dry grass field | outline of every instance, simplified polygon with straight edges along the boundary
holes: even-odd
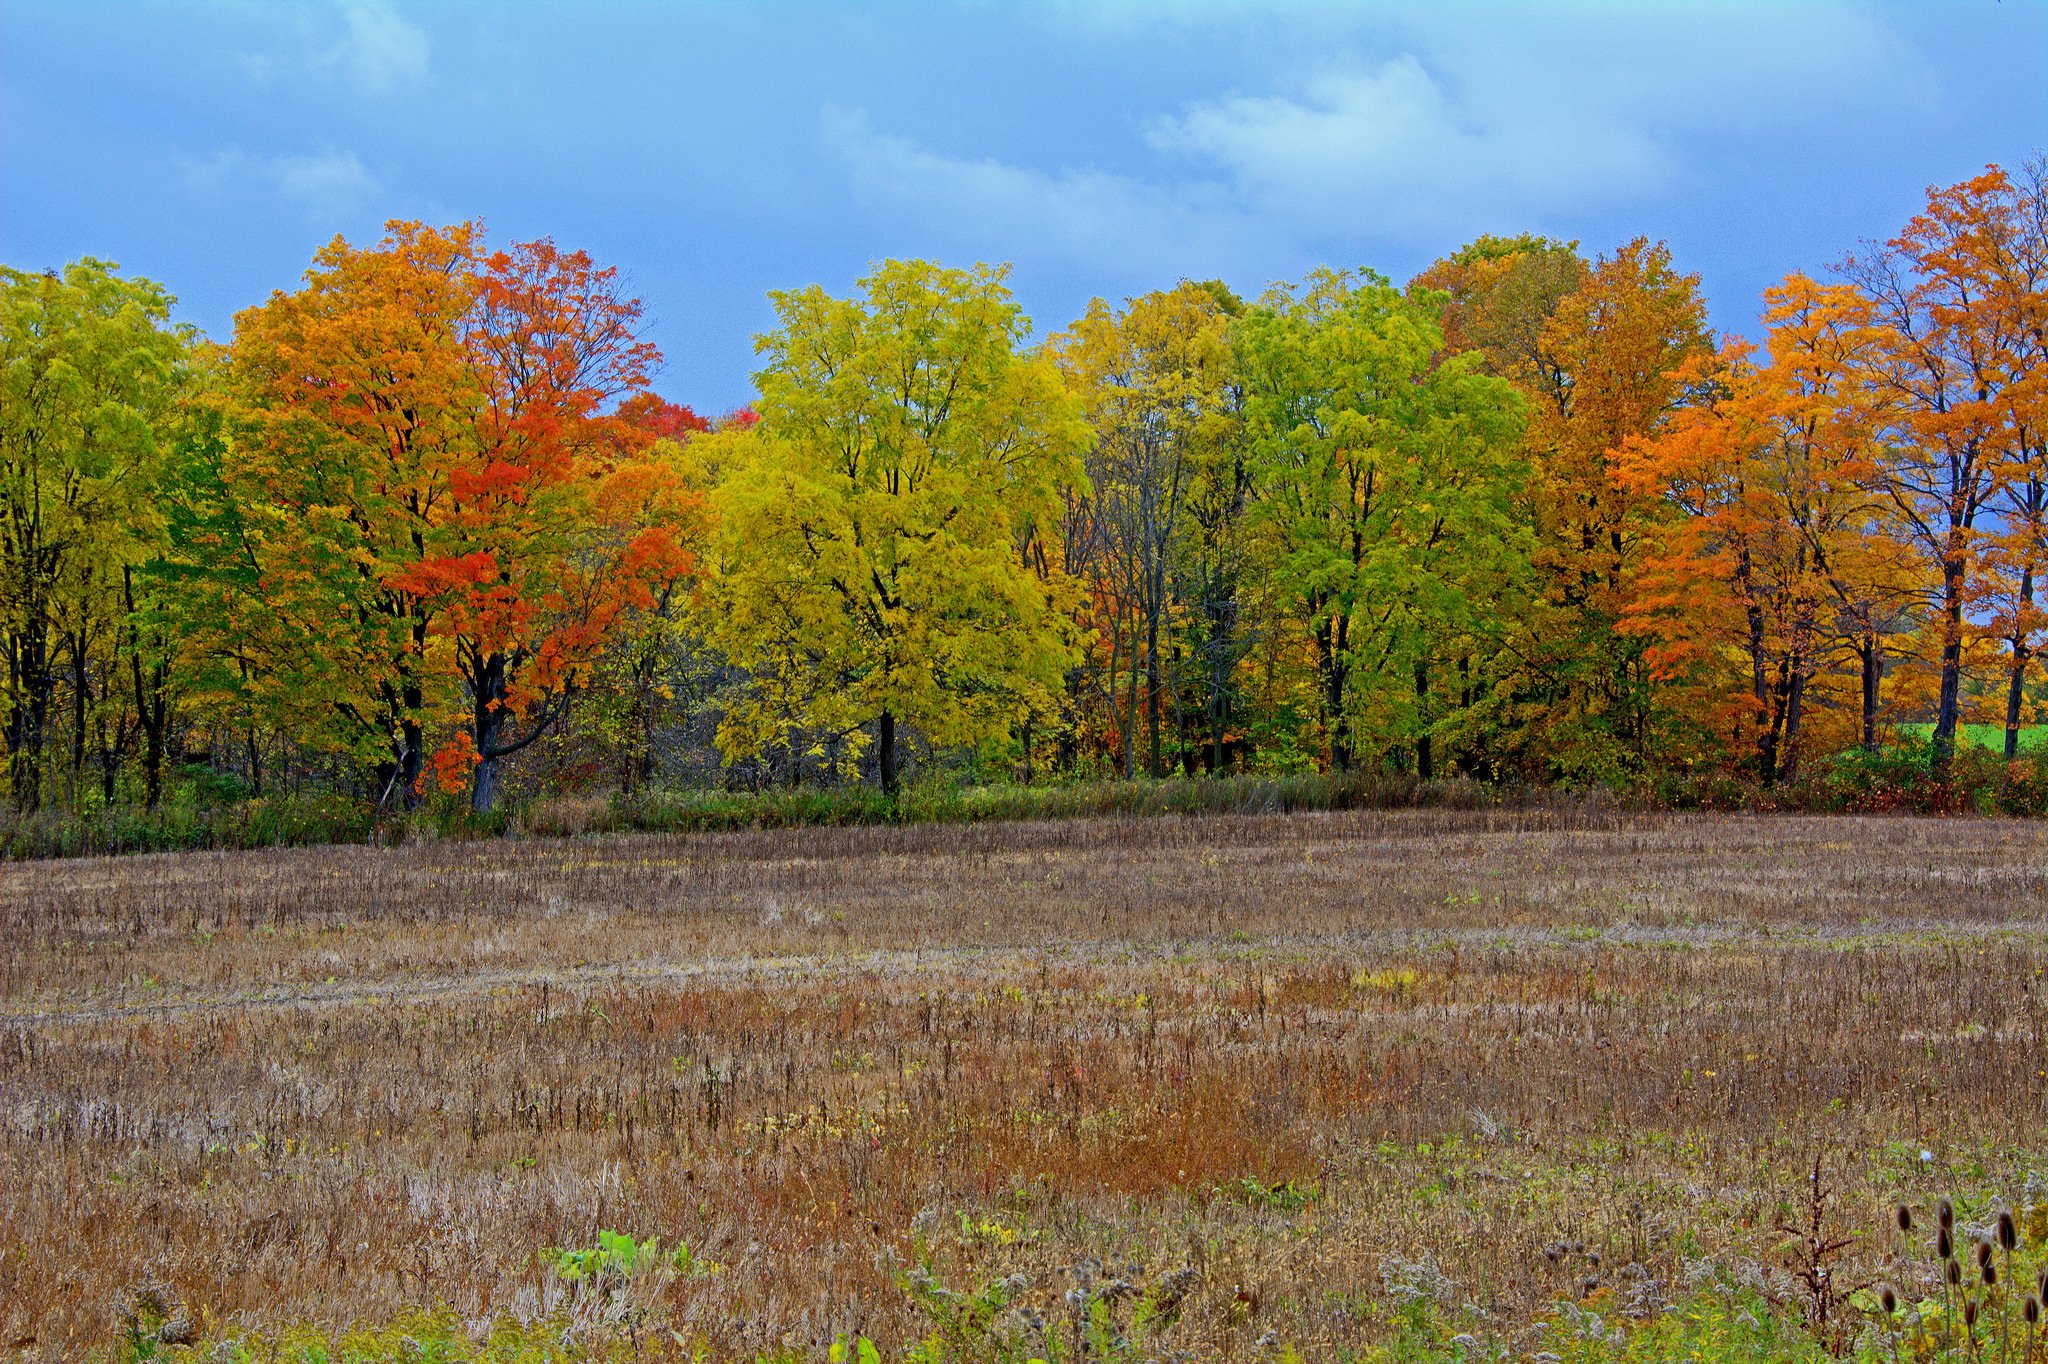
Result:
[[[1710,1293],[1770,1326],[1834,1312],[1801,1342],[1901,1352],[1841,1296],[1868,1281],[1918,1301],[1942,1293],[1925,1252],[1903,1265],[1893,1209],[1956,1199],[1959,1240],[2017,1215],[2021,1283],[2031,1285],[2048,1205],[2048,825],[2011,822],[1408,811],[438,844],[0,865],[0,1350],[25,1359],[121,1358],[194,1337],[204,1357],[325,1358],[305,1340],[399,1322],[407,1340],[508,1337],[619,1357],[818,1358],[842,1335],[931,1359],[1026,1358],[1110,1324],[1082,1357],[1136,1357],[1345,1359],[1410,1340],[1418,1358],[1579,1357]],[[661,1243],[632,1266],[574,1254],[610,1230]],[[2015,1334],[2005,1359],[2048,1358]]]

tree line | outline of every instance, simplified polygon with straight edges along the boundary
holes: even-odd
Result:
[[[885,261],[843,299],[816,287],[776,292],[751,406],[711,421],[652,392],[658,358],[614,272],[546,241],[494,246],[477,226],[394,222],[372,247],[334,240],[297,287],[241,313],[225,345],[173,323],[168,293],[96,259],[0,279],[0,606],[7,796],[21,812],[157,805],[182,780],[245,795],[322,790],[396,810],[439,792],[487,812],[510,790],[902,781],[911,770],[1008,778],[1397,767],[1419,777],[1622,784],[1659,771],[1730,770],[1766,787],[1923,722],[1932,777],[1944,775],[1969,720],[1998,725],[2009,760],[2041,712],[2048,523],[2048,181],[2041,162],[1938,189],[1896,236],[1766,292],[1760,343],[1712,335],[1696,278],[1643,238],[1596,256],[1542,236],[1480,237],[1400,286],[1368,270],[1320,269],[1249,301],[1210,280],[1090,308],[1037,341],[998,268]]]

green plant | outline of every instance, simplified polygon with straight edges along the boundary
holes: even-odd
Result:
[[[1251,1175],[1215,1187],[1217,1194],[1239,1202],[1275,1211],[1294,1212],[1314,1205],[1323,1196],[1320,1187],[1314,1183],[1289,1179],[1271,1183]]]
[[[619,1283],[659,1265],[685,1277],[707,1277],[719,1273],[723,1267],[718,1262],[696,1255],[686,1243],[679,1243],[663,1257],[659,1237],[637,1242],[630,1236],[610,1230],[599,1230],[595,1245],[579,1248],[550,1248],[544,1252],[560,1277],[569,1282],[590,1282],[602,1285]]]

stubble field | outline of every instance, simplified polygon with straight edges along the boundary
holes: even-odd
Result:
[[[931,1360],[1044,1355],[1351,1358],[1375,1343],[1470,1359],[1606,1349],[1710,1298],[1772,1331],[1824,1308],[1799,1269],[1826,1268],[1834,1317],[1797,1341],[1873,1349],[1862,1283],[1932,1301],[1935,1261],[1900,1262],[1893,1207],[1957,1199],[1960,1237],[2014,1212],[2024,1266],[2048,1234],[2048,827],[2007,821],[1689,817],[1555,810],[1366,812],[345,848],[0,865],[0,1351],[41,1360],[239,1341],[250,1357],[315,1358],[305,1342],[368,1326],[392,1340],[544,1340],[599,1355],[822,1358],[834,1338],[868,1336],[890,1357],[923,1340]],[[607,1231],[660,1240],[633,1264],[589,1254]],[[1827,1253],[1800,1241],[1817,1208]]]

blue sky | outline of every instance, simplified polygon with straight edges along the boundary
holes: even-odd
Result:
[[[815,283],[847,292],[869,262],[898,255],[1013,262],[1013,288],[1042,331],[1065,325],[1096,295],[1120,299],[1188,277],[1222,277],[1247,296],[1320,263],[1369,266],[1400,280],[1479,232],[1543,231],[1603,251],[1637,234],[1668,239],[1681,266],[1701,273],[1718,327],[1751,330],[1760,290],[1791,269],[1819,270],[1863,238],[1890,235],[1936,185],[2048,148],[2048,0],[1671,4],[1384,4],[1120,3],[716,4],[222,0],[211,3],[0,0],[0,261],[34,269],[93,253],[168,284],[188,321],[225,340],[235,311],[296,282],[317,245],[337,234],[369,242],[386,218],[483,219],[496,240],[549,236],[618,267],[648,308],[648,332],[669,358],[658,388],[709,413],[745,402],[769,289]]]

